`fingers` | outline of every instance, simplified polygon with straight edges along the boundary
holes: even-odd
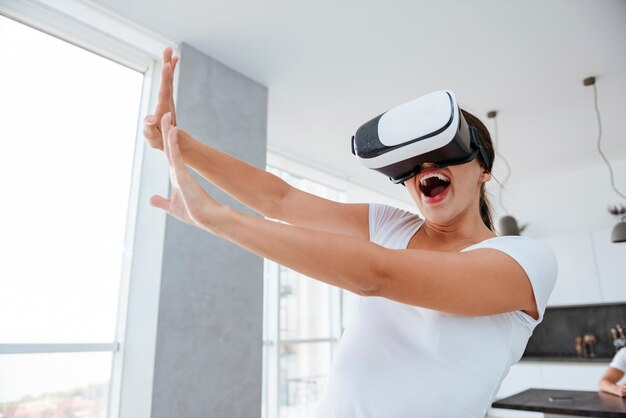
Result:
[[[173,93],[173,85],[174,73],[176,66],[179,61],[179,57],[173,56],[173,49],[168,47],[163,51],[163,62],[161,74],[161,81],[159,91],[158,101],[156,109],[156,115],[159,117],[168,111],[172,113],[172,117],[171,121],[172,125],[176,125],[176,120]]]
[[[180,58],[176,56],[177,57],[172,57],[171,62],[171,69],[169,78],[170,84],[170,110],[172,114],[172,125],[177,126],[174,98],[173,90],[174,91],[173,85],[174,77],[176,66]]]
[[[168,47],[164,49],[163,54],[163,63],[169,63],[171,60],[173,52],[173,49],[170,47]]]
[[[186,179],[189,174],[182,158],[178,143],[178,129],[170,124],[166,138],[164,133],[164,140],[167,144],[167,151],[171,169],[171,179],[172,183],[180,186],[180,178]],[[184,193],[181,188],[181,193],[184,197]]]
[[[156,115],[159,116],[170,110],[169,107],[172,93],[171,92],[171,88],[172,84],[170,80],[171,72],[171,68],[169,62],[163,64],[162,68],[161,77],[161,82],[159,90],[157,106],[156,107]]]
[[[168,137],[168,148],[172,165],[177,173],[177,174],[183,172],[181,171],[186,169],[180,150],[178,140],[178,129],[175,127],[171,127]]]
[[[162,138],[165,154],[171,166],[172,162],[170,153],[168,137],[171,126],[171,113],[167,112],[162,116],[161,121],[161,128]]]
[[[170,202],[170,200],[158,195],[153,195],[150,199],[150,204],[154,207],[156,207],[164,210],[168,212],[169,212]]]
[[[197,198],[198,196],[203,194],[199,185],[188,170],[183,159],[179,146],[178,137],[178,127],[171,126],[166,140],[168,149],[170,165],[171,169],[170,174],[170,178],[173,185],[176,185],[186,206],[189,196]]]

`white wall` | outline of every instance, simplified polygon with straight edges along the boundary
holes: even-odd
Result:
[[[538,237],[560,235],[575,232],[589,232],[613,227],[618,219],[608,213],[607,206],[626,202],[615,193],[611,187],[608,167],[600,161],[597,165],[532,181],[516,183],[506,187],[503,196],[503,203],[516,218],[520,224],[529,224],[523,235]],[[616,185],[622,194],[626,194],[626,159],[611,162],[614,171]],[[488,190],[493,194],[494,209],[498,212],[497,219],[504,211],[498,206],[497,191],[497,183],[492,181]],[[566,158],[566,149],[564,155],[554,158]]]

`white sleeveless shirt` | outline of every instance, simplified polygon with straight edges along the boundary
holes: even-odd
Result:
[[[379,297],[360,297],[358,308],[344,332],[337,351],[328,383],[316,413],[316,418],[439,418],[484,417],[511,365],[518,363],[535,326],[542,320],[548,299],[556,282],[557,268],[555,256],[544,243],[530,238],[515,236],[505,236],[492,238],[466,248],[462,252],[483,248],[497,249],[512,257],[526,272],[531,282],[540,317],[536,320],[521,311],[478,317],[455,315],[404,304]],[[405,249],[411,238],[424,222],[415,214],[381,204],[371,204],[369,211],[370,240],[386,248]]]

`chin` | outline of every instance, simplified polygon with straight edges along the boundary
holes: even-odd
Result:
[[[453,218],[452,214],[446,213],[442,213],[436,210],[432,210],[424,213],[425,219],[431,223],[444,225],[450,223]]]

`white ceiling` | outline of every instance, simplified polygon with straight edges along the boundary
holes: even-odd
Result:
[[[349,139],[359,125],[382,112],[418,96],[440,89],[453,89],[461,105],[476,114],[492,129],[494,124],[484,116],[488,110],[497,109],[500,150],[513,167],[510,184],[603,163],[596,150],[597,129],[592,87],[583,87],[582,79],[593,74],[598,77],[599,103],[603,121],[603,147],[610,160],[626,159],[626,0],[520,0],[426,1],[316,0],[222,0],[96,0],[92,2],[178,42],[187,43],[269,88],[268,146],[293,156],[349,177],[406,200],[408,196],[401,186],[394,186],[382,176],[360,166],[350,153]],[[503,165],[496,162],[495,177],[504,178]]]

